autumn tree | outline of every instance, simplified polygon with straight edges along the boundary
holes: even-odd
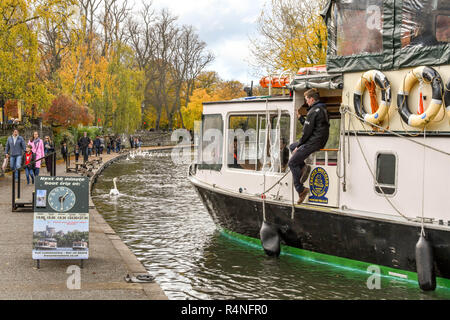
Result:
[[[0,89],[1,100],[14,99],[18,99],[25,102],[25,109],[29,109],[33,105],[37,105],[39,109],[43,110],[49,105],[51,97],[46,89],[47,85],[46,79],[39,77],[40,73],[40,58],[38,50],[38,31],[42,24],[48,22],[60,19],[59,11],[68,9],[73,3],[73,0],[57,0],[47,1],[25,0],[1,0],[0,5]]]
[[[59,126],[68,127],[75,127],[79,125],[79,124],[86,125],[92,121],[92,117],[89,113],[88,108],[81,106],[77,103],[73,99],[65,95],[61,95],[54,99],[49,110],[44,113],[43,117],[44,121],[51,125],[55,127],[61,127]]]
[[[252,64],[258,73],[265,75],[286,70],[293,72],[297,72],[300,67],[304,67],[326,63],[327,33],[326,27],[320,15],[320,10],[325,6],[326,0],[313,1],[301,0],[268,0],[263,9],[257,21],[257,30],[258,34],[250,38],[250,49],[252,57]]]

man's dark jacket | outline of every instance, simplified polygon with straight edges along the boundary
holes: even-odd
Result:
[[[79,144],[80,148],[84,149],[87,148],[90,142],[90,138],[88,137],[84,137],[84,136],[80,139]]]
[[[303,126],[303,134],[299,142],[299,146],[302,145],[314,146],[320,149],[324,148],[328,140],[329,136],[329,125],[330,127],[326,106],[323,102],[318,101],[308,108],[308,113],[305,119],[301,119]]]

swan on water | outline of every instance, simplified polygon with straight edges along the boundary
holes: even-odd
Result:
[[[120,194],[117,188],[116,182],[117,180],[117,178],[115,178],[113,179],[114,189],[111,189],[110,192],[110,196],[118,196]]]

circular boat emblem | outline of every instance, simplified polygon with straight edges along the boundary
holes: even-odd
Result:
[[[325,197],[328,191],[329,187],[329,177],[326,171],[323,168],[319,167],[314,169],[311,173],[309,182],[310,184],[310,190],[313,195],[309,198],[309,202],[328,203],[328,199]]]

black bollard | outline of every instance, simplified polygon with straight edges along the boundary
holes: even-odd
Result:
[[[262,244],[263,248],[267,255],[272,256],[279,257],[281,250],[280,240],[281,241],[278,229],[277,227],[273,225],[266,222],[263,222],[262,226],[260,230],[260,237]]]
[[[416,264],[419,286],[424,291],[434,291],[436,288],[436,277],[434,267],[433,249],[431,243],[422,235],[421,235],[416,245],[415,255],[416,257]]]

